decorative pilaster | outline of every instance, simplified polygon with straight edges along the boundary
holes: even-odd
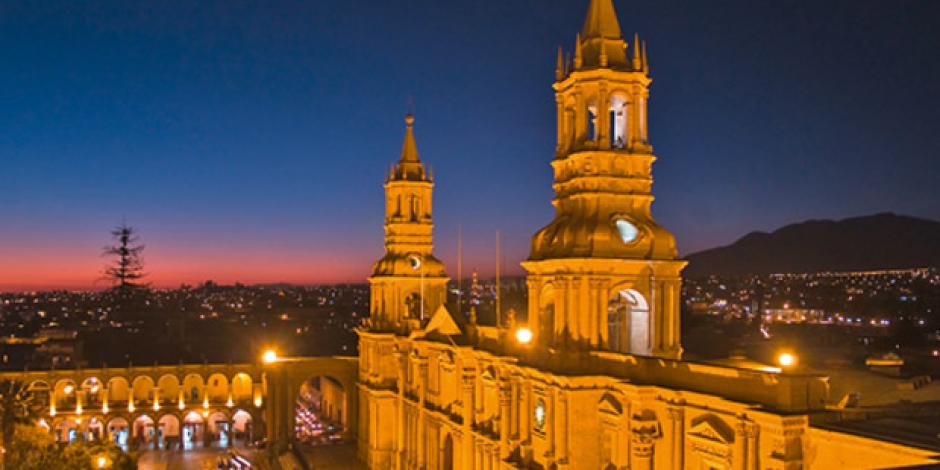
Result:
[[[500,415],[499,434],[500,438],[499,457],[504,460],[509,458],[511,449],[510,442],[510,436],[511,390],[509,380],[504,378],[499,382],[499,397]]]
[[[668,410],[671,426],[670,438],[672,443],[672,468],[679,469],[684,468],[684,445],[685,441],[684,418],[684,408],[680,407],[670,407]]]

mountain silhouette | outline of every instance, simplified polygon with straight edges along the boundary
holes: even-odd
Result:
[[[781,273],[806,273],[828,271],[845,271],[940,266],[940,222],[890,213],[882,213],[873,215],[849,218],[841,220],[811,220],[785,226],[771,233],[751,232],[730,245],[692,253],[686,257],[690,264],[682,273],[688,277],[701,277],[711,275],[735,275]]]

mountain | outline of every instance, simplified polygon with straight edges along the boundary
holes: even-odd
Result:
[[[696,252],[685,257],[690,263],[683,273],[687,277],[700,277],[710,275],[728,275],[866,270],[936,266],[940,266],[940,222],[890,213],[879,214],[837,220],[814,220],[788,225],[771,233],[753,232],[727,246]]]

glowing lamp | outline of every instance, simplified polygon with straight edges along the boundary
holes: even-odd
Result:
[[[263,362],[268,364],[276,362],[278,358],[276,351],[272,349],[267,349],[263,354],[262,358]]]
[[[262,399],[259,395],[259,397],[256,397],[254,401],[254,405],[259,408],[262,406]]]
[[[785,368],[794,366],[797,364],[798,360],[797,356],[791,353],[787,352],[783,352],[778,355],[777,360],[778,365]]]
[[[56,416],[56,409],[54,405],[53,404],[50,408],[49,415],[52,417]]]
[[[69,395],[74,391],[74,387],[71,385],[67,385],[63,388],[63,392],[67,395]]]
[[[106,401],[102,406],[102,413],[104,414],[108,414],[109,412],[109,407]]]
[[[515,335],[517,342],[524,345],[528,344],[532,341],[533,337],[532,331],[527,328],[524,327],[517,329]]]
[[[131,414],[132,413],[135,411],[135,407],[133,402],[132,400],[128,402],[128,410]]]

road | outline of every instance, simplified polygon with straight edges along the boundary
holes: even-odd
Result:
[[[138,469],[145,470],[216,470],[219,458],[226,455],[227,450],[211,448],[209,449],[196,449],[184,451],[173,450],[169,451],[147,451],[141,454],[138,463]]]

